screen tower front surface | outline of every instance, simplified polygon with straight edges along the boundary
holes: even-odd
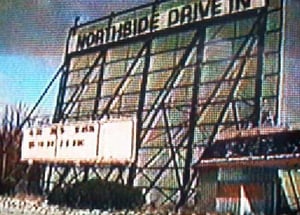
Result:
[[[154,189],[162,195],[162,202],[176,203],[178,198],[185,199],[193,190],[195,175],[192,170],[192,165],[197,162],[205,148],[213,144],[217,133],[241,129],[252,126],[256,127],[266,123],[264,114],[267,112],[274,116],[273,120],[276,125],[278,119],[280,84],[280,52],[282,20],[281,0],[271,1],[268,7],[265,1],[248,1],[256,3],[250,7],[243,1],[233,1],[242,3],[235,11],[226,9],[225,4],[232,1],[222,1],[224,6],[213,10],[206,5],[209,10],[202,19],[192,16],[190,12],[201,8],[199,1],[185,1],[171,1],[155,2],[136,9],[118,13],[94,22],[76,26],[72,29],[66,64],[67,69],[62,78],[57,108],[56,120],[69,121],[125,117],[134,117],[136,121],[136,159],[128,174],[128,181],[145,188],[147,194]],[[109,28],[109,35],[102,29]]]
[[[299,18],[298,12],[300,9],[300,1],[287,0],[283,1],[286,9],[283,12],[283,18],[284,24],[282,30],[283,37],[282,50],[281,67],[282,73],[281,78],[281,97],[280,118],[281,124],[289,127],[292,129],[299,129],[299,125],[300,120],[299,109],[300,100],[299,96],[300,88],[300,78],[299,74],[300,66],[299,62],[300,56],[299,46],[300,42],[299,33],[300,35],[300,26],[296,23]]]

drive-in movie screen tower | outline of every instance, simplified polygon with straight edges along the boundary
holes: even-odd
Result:
[[[145,201],[158,207],[170,206],[177,210],[191,204],[196,215],[210,212],[221,214],[276,214],[300,211],[300,75],[300,28],[299,21],[300,0],[154,0],[116,11],[107,11],[107,15],[90,20],[84,20],[80,17],[76,18],[65,36],[62,65],[54,72],[54,81],[58,87],[50,123],[30,125],[23,123],[20,163],[41,168],[39,183],[44,193],[50,194],[55,187],[70,186],[74,182],[94,178],[118,183],[140,189]]]

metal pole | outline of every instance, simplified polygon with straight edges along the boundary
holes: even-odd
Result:
[[[150,57],[151,51],[152,37],[150,40],[146,42],[146,46],[145,63],[143,71],[143,75],[140,92],[140,97],[138,106],[136,128],[137,126],[136,135],[136,145],[135,150],[136,148],[135,155],[135,159],[130,169],[128,179],[128,184],[133,185],[133,181],[135,176],[136,164],[136,163],[138,159],[138,151],[141,145],[141,143],[142,139],[140,138],[142,131],[143,123],[143,119],[142,119],[146,94],[146,89],[148,78],[148,73],[150,65]]]
[[[194,141],[195,129],[197,122],[198,99],[201,74],[201,68],[203,59],[204,49],[205,36],[206,32],[206,27],[204,26],[198,30],[200,33],[198,40],[197,49],[197,62],[196,67],[194,70],[194,79],[193,88],[192,101],[190,113],[189,118],[189,124],[188,133],[189,133],[186,150],[185,161],[182,179],[183,190],[182,190],[178,204],[176,205],[176,209],[179,209],[186,202],[189,191],[189,184],[191,176],[190,177],[191,171],[191,167],[193,155],[193,149]]]
[[[258,24],[257,37],[258,35],[257,50],[257,70],[255,88],[255,102],[254,117],[254,121],[253,123],[255,127],[257,127],[261,125],[262,116],[261,115],[261,108],[263,103],[262,100],[262,87],[263,79],[264,55],[265,37],[266,25],[267,13],[267,9],[262,9],[258,18],[260,19]]]

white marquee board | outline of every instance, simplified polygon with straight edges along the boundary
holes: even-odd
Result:
[[[120,119],[114,120],[107,121],[101,124],[100,128],[99,145],[98,156],[101,160],[108,161],[112,161],[125,162],[134,160],[135,142],[135,121],[131,119]]]
[[[57,144],[57,148],[56,159],[61,162],[68,161],[72,161],[76,162],[83,161],[91,161],[96,159],[96,152],[98,137],[98,129],[99,125],[98,122],[84,122],[67,125],[62,126],[65,132],[58,134]]]
[[[50,127],[34,128],[29,128],[24,130],[23,133],[23,138],[21,152],[21,160],[40,160],[38,161],[54,160],[55,158],[55,149],[57,137],[56,133],[52,133],[52,129],[55,129],[55,126],[48,126]]]
[[[77,163],[111,163],[126,164],[133,161],[135,152],[135,120],[130,118],[123,118],[119,119],[112,119],[103,121],[83,122],[77,122],[64,125],[62,124],[55,124],[38,128],[23,129],[24,137],[23,135],[21,160],[30,162],[32,161],[48,163],[46,162],[68,163],[72,162]]]

